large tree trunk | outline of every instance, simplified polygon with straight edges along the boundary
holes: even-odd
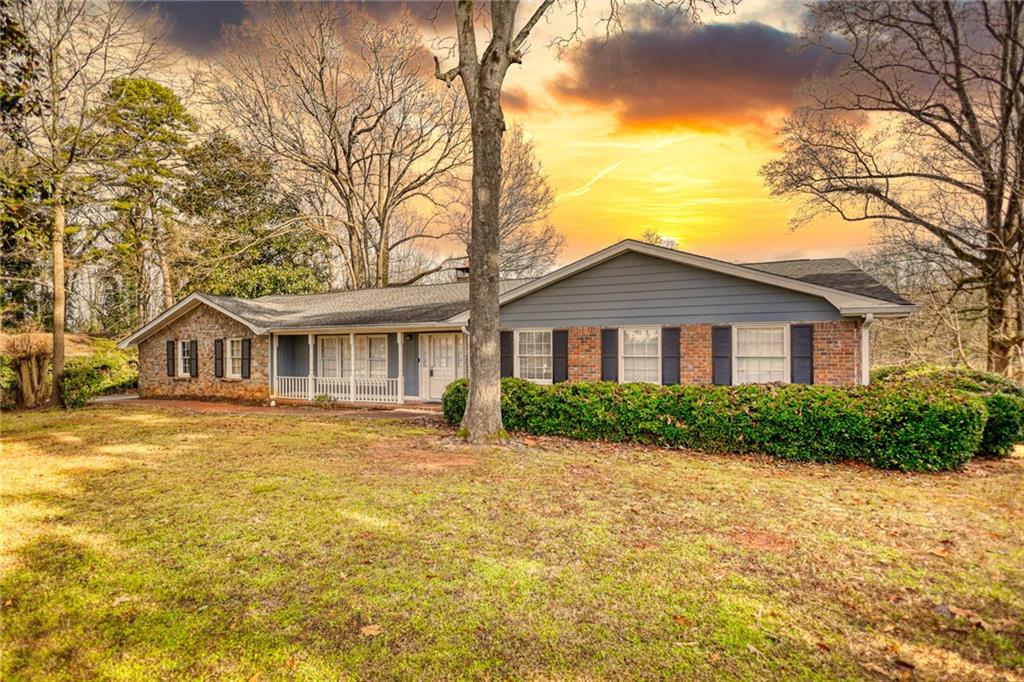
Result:
[[[66,216],[63,200],[63,182],[59,179],[55,182],[54,191],[55,200],[51,240],[52,244],[53,280],[53,344],[52,401],[54,405],[62,405],[61,380],[64,372],[65,358],[64,336],[65,330],[65,278],[64,247]]]
[[[476,443],[500,440],[505,437],[501,415],[499,325],[500,232],[499,215],[502,164],[501,159],[501,141],[504,125],[500,104],[500,81],[496,83],[482,83],[472,122],[473,150],[472,195],[472,223],[469,250],[470,284],[470,365],[472,373],[465,413],[462,425],[468,440]],[[486,92],[490,88],[496,88],[495,92]]]
[[[1014,345],[1013,338],[1016,334],[1012,327],[1013,315],[1010,309],[1010,299],[1013,289],[1012,282],[998,273],[987,278],[986,295],[987,343],[987,371],[1008,376],[1010,368]]]

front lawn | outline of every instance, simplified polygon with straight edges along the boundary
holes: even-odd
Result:
[[[467,450],[445,443],[443,430],[395,422],[346,419],[314,412],[308,416],[185,412],[169,408],[111,406],[68,413],[48,411],[3,416],[0,582],[3,679],[194,678],[264,679],[413,678],[854,678],[917,675],[927,678],[1002,679],[1024,676],[1024,455],[997,462],[974,461],[961,473],[937,475],[894,474],[845,465],[801,465],[746,458],[540,440],[515,450]]]

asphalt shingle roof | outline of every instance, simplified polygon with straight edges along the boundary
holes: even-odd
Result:
[[[319,294],[269,296],[251,299],[203,295],[225,309],[261,327],[277,329],[290,328],[442,322],[469,309],[469,282],[457,282],[385,288],[343,291]],[[531,280],[502,280],[500,289],[503,294]]]
[[[901,305],[913,305],[912,303],[882,284],[845,258],[827,258],[823,259],[804,259],[751,263],[742,264],[747,267],[817,285],[824,286],[850,293],[866,296]]]
[[[343,291],[320,294],[270,296],[253,299],[245,299],[203,294],[223,308],[260,327],[275,329],[443,322],[469,308],[469,286],[467,282],[458,282],[387,288]],[[745,267],[805,282],[903,305],[913,305],[844,258],[828,258],[746,263]],[[500,285],[503,294],[531,281],[527,279],[503,280]]]

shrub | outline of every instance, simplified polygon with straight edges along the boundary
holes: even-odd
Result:
[[[986,417],[985,404],[978,398],[956,391],[937,395],[907,387],[890,390],[868,388],[842,389],[823,386],[671,386],[578,382],[541,386],[518,379],[502,380],[502,414],[506,427],[513,431],[622,442],[648,443],[715,453],[764,453],[795,461],[829,462],[855,458],[877,467],[922,471],[950,470],[962,466],[978,448]],[[452,424],[460,421],[466,405],[467,383],[461,380],[448,387],[443,400],[444,415]]]
[[[18,378],[9,360],[0,355],[0,409],[10,409],[14,407],[18,404]]]
[[[119,350],[114,342],[104,339],[98,339],[93,343],[94,351],[92,355],[72,358],[68,360],[61,384],[63,399],[66,407],[73,408],[83,407],[90,398],[99,395],[119,392],[137,385],[138,377],[137,362],[133,353]]]
[[[1024,442],[1024,387],[1004,377],[991,373],[965,368],[957,368],[920,364],[903,367],[882,368],[873,372],[873,380],[883,385],[909,387],[934,393],[952,390],[967,392],[981,397],[985,401],[988,417],[977,455],[1003,457],[1009,454],[1017,444]]]

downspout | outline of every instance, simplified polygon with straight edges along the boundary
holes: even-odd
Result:
[[[867,385],[870,383],[870,330],[874,320],[874,313],[866,313],[864,317],[864,321],[861,328],[861,385]]]

